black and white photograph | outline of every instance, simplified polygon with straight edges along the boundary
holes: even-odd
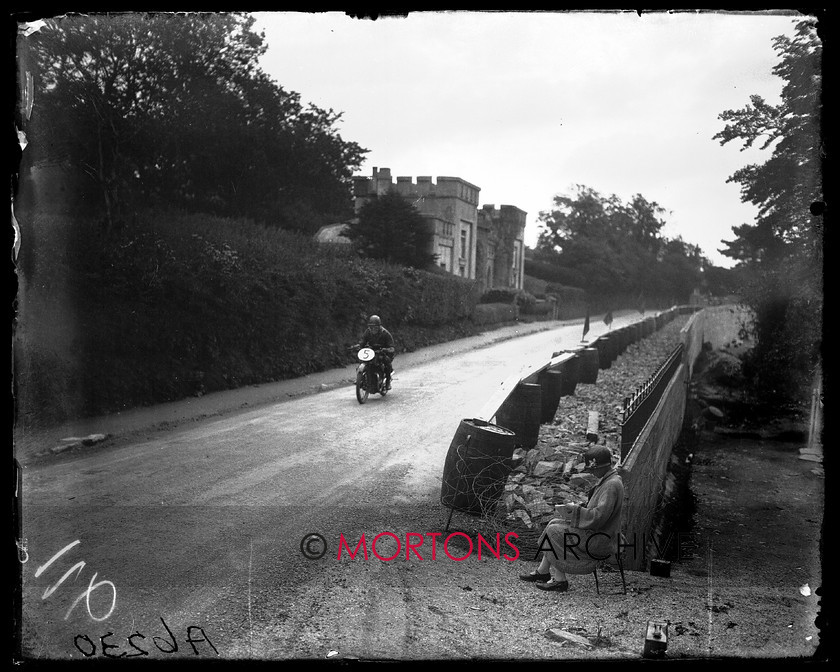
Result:
[[[10,257],[13,490],[12,662],[19,665],[94,660],[233,664],[290,661],[372,662],[827,661],[833,656],[825,580],[824,343],[825,99],[826,10],[648,10],[164,11],[11,12],[13,73]]]

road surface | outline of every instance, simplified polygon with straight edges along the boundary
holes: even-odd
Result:
[[[23,520],[26,554],[23,570],[23,651],[31,657],[59,659],[115,657],[157,659],[184,657],[274,659],[322,656],[331,639],[349,642],[366,656],[397,658],[436,654],[412,629],[418,593],[440,590],[458,566],[441,564],[440,584],[427,578],[424,585],[407,585],[404,573],[389,572],[390,563],[337,557],[342,535],[354,548],[364,532],[368,540],[387,530],[376,547],[380,556],[391,557],[409,533],[442,533],[449,512],[438,503],[444,459],[460,419],[473,417],[507,377],[545,363],[553,351],[578,344],[582,328],[578,324],[516,338],[474,351],[403,368],[398,357],[392,393],[359,405],[350,386],[156,433],[104,449],[30,465],[23,472]],[[428,559],[435,537],[419,536],[418,552]],[[593,324],[590,340],[607,330],[603,324]],[[616,317],[613,329],[641,317]],[[303,555],[325,549],[325,556],[314,561]],[[457,636],[438,655],[457,649]]]

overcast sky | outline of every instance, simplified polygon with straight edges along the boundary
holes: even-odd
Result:
[[[554,194],[573,195],[577,183],[629,202],[636,192],[666,209],[664,236],[697,244],[714,264],[729,267],[733,262],[718,253],[722,239],[732,239],[732,227],[755,219],[755,207],[741,203],[738,185],[725,182],[739,167],[769,159],[769,150],[741,150],[737,142],[722,146],[711,137],[724,126],[717,116],[724,110],[744,107],[752,93],[777,103],[783,81],[770,72],[778,59],[772,48],[772,37],[793,33],[798,13],[654,13],[478,12],[413,12],[406,18],[352,19],[339,12],[319,13],[285,12],[257,13],[256,31],[265,30],[268,50],[260,66],[285,89],[300,93],[302,102],[344,113],[337,127],[340,136],[369,150],[359,174],[370,175],[374,167],[390,167],[393,176],[457,176],[481,188],[478,204],[513,205],[527,212],[526,245],[535,246],[540,212],[551,208]]]

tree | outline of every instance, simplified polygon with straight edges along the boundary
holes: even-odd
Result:
[[[285,91],[257,67],[258,59],[265,51],[264,36],[252,33],[253,17],[240,14],[160,14],[77,15],[51,19],[31,39],[36,88],[30,133],[31,146],[39,164],[59,164],[85,173],[97,185],[108,222],[119,218],[132,207],[158,202],[203,212],[249,217],[270,224],[307,229],[348,216],[352,210],[351,179],[366,150],[344,140],[334,131],[341,114],[301,105],[299,94]]]
[[[794,37],[781,36],[774,38],[774,48],[780,59],[772,72],[784,80],[780,104],[773,106],[754,94],[744,109],[723,111],[718,117],[727,124],[713,138],[723,144],[739,140],[746,149],[761,140],[761,149],[771,149],[770,157],[762,165],[751,164],[737,171],[728,180],[741,184],[741,200],[758,206],[757,222],[734,227],[735,239],[727,242],[722,253],[738,261],[745,272],[741,294],[755,312],[754,334],[757,341],[745,368],[758,390],[781,397],[797,396],[809,384],[820,359],[823,304],[822,291],[823,253],[822,207],[821,88],[822,47],[815,19],[798,22]]]
[[[814,245],[814,219],[808,209],[801,206],[822,200],[820,120],[821,102],[821,70],[822,50],[814,20],[807,20],[796,25],[796,37],[779,36],[774,39],[774,48],[782,60],[773,68],[773,73],[785,80],[779,106],[770,106],[758,95],[750,96],[750,103],[741,110],[728,110],[718,116],[727,124],[712,138],[720,140],[721,145],[738,140],[742,141],[744,150],[762,139],[761,149],[773,148],[770,158],[761,165],[749,165],[735,172],[727,181],[741,184],[741,201],[755,204],[759,209],[757,225],[772,234],[754,237],[749,248],[752,256],[770,254],[770,260],[778,260],[788,253],[787,245]],[[740,259],[735,250],[732,258]]]
[[[436,255],[429,252],[432,242],[432,231],[429,223],[412,204],[396,192],[391,191],[368,202],[360,209],[357,220],[349,224],[345,235],[353,241],[358,251],[362,256],[384,260],[392,263],[424,269],[434,263]]]
[[[555,263],[565,277],[574,276],[576,286],[584,288],[594,296],[615,302],[626,301],[633,297],[634,303],[641,296],[662,301],[687,300],[691,290],[699,285],[703,260],[698,247],[685,244],[681,239],[668,241],[659,236],[664,224],[665,210],[655,202],[649,201],[637,193],[628,204],[614,195],[607,197],[588,187],[578,185],[576,196],[558,195],[554,197],[554,209],[540,213],[541,228],[536,249],[536,261],[543,265]]]

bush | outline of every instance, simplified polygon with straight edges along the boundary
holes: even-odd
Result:
[[[547,300],[539,300],[523,309],[523,313],[530,315],[538,315],[543,316],[552,314],[556,304],[556,301],[553,297]]]
[[[476,283],[460,277],[430,273],[346,255],[332,246],[322,246],[302,234],[261,226],[250,221],[168,212],[147,212],[121,228],[107,232],[84,220],[44,219],[36,253],[23,270],[21,328],[26,337],[19,339],[16,365],[23,378],[18,401],[21,416],[30,426],[174,400],[197,394],[299,376],[352,362],[348,346],[359,339],[370,313],[378,313],[394,333],[398,349],[407,350],[475,332],[475,325],[469,318],[478,300]],[[51,335],[72,335],[62,347],[72,352],[71,366],[57,367]],[[57,232],[69,238],[71,244],[51,245]],[[45,372],[55,366],[53,379]]]
[[[526,291],[534,295],[538,299],[545,299],[546,295],[546,289],[547,281],[535,278],[531,276],[525,275],[524,279],[523,288]]]
[[[480,303],[514,303],[521,308],[532,305],[536,302],[536,297],[528,292],[521,289],[509,288],[495,288],[484,293],[481,298]]]
[[[585,290],[578,288],[549,283],[545,287],[546,296],[552,296],[556,298],[558,310],[558,319],[573,319],[585,316],[587,310],[588,298]]]
[[[475,325],[484,325],[495,324],[505,322],[516,321],[519,316],[519,311],[518,306],[514,303],[483,303],[476,306],[472,314],[471,319]]]

